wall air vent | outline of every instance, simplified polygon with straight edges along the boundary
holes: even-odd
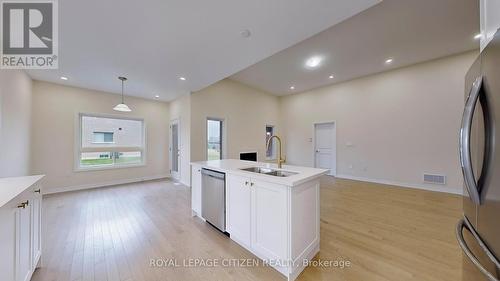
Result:
[[[423,175],[423,179],[424,183],[435,184],[445,185],[446,183],[446,177],[445,175],[441,175],[424,173]]]

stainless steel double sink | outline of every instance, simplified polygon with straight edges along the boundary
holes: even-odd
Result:
[[[279,177],[286,177],[298,174],[299,173],[281,170],[277,170],[269,168],[257,167],[252,167],[248,168],[243,168],[239,170],[262,174]]]

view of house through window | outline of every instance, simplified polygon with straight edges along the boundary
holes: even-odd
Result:
[[[207,119],[207,160],[218,160],[222,159],[222,135],[223,121],[214,119]]]
[[[113,143],[113,139],[114,133],[112,132],[94,132],[93,135],[93,142],[96,143]]]
[[[268,125],[266,125],[266,146],[268,141],[274,134],[274,126]],[[271,159],[273,158],[274,154],[274,146],[272,141],[266,151],[266,158]]]
[[[79,168],[90,168],[109,167],[127,165],[137,165],[143,163],[144,145],[144,128],[143,120],[105,117],[82,114],[80,116],[80,145],[78,154],[79,156]]]

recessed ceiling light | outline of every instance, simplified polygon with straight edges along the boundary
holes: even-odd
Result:
[[[180,80],[185,81],[186,81],[186,78],[184,77],[179,77]]]
[[[294,90],[296,88],[294,86],[290,86],[290,90]]]
[[[315,68],[321,65],[323,58],[319,56],[314,56],[308,59],[307,59],[305,63],[306,67],[311,68]]]
[[[332,79],[334,78],[334,75],[331,75],[327,78]]]
[[[155,95],[155,98],[159,98],[160,96],[159,95]]]
[[[64,76],[61,76],[60,79],[63,80],[68,80],[68,78]]]
[[[251,36],[251,34],[250,30],[246,29],[245,29],[243,30],[242,30],[240,34],[243,38],[247,38]]]
[[[474,38],[475,39],[477,40],[482,38],[482,33],[479,33],[475,35]]]
[[[386,59],[385,63],[387,64],[391,64],[393,62],[393,58],[389,58],[387,59]]]

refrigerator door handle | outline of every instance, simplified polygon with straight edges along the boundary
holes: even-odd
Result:
[[[466,228],[470,232],[491,261],[494,263],[497,268],[500,268],[500,263],[486,245],[481,239],[465,215],[464,218],[459,221],[456,227],[456,237],[458,241],[459,245],[464,253],[473,264],[487,277],[489,281],[499,281],[499,279],[489,272],[479,261],[474,255],[467,245],[463,236],[463,229]]]
[[[465,186],[473,203],[479,206],[480,202],[480,198],[479,191],[473,171],[472,166],[471,153],[470,149],[471,147],[470,141],[473,118],[475,108],[480,95],[483,79],[481,75],[474,82],[466,102],[462,119],[459,143],[459,150],[460,162],[464,178]]]

